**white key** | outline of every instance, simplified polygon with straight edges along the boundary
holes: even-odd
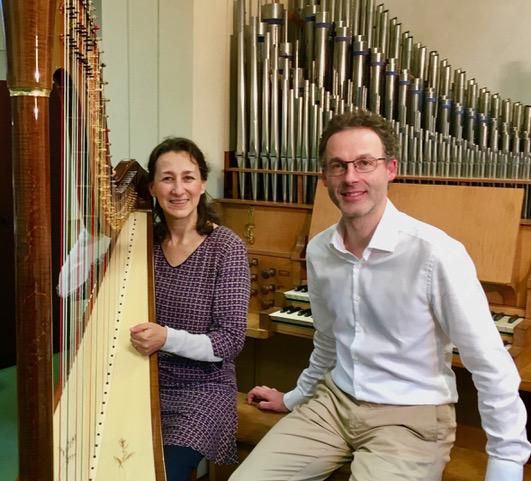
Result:
[[[293,300],[305,302],[310,302],[309,300],[309,296],[307,290],[301,290],[300,288],[297,288],[284,292],[284,296],[288,299]]]
[[[496,321],[494,321],[497,328],[500,333],[510,334],[514,334],[514,329],[519,323],[523,321],[522,317],[508,315],[504,315],[503,317]]]
[[[269,314],[271,319],[279,322],[283,322],[301,325],[308,326],[313,326],[313,320],[310,315],[304,315],[300,313],[305,311],[302,308],[294,312],[288,312],[280,310],[274,312]]]

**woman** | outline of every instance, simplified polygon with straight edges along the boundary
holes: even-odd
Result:
[[[131,342],[138,351],[147,355],[159,350],[159,380],[165,461],[168,481],[186,481],[203,456],[216,463],[228,464],[237,462],[235,435],[236,429],[236,388],[234,360],[244,343],[250,280],[245,245],[232,231],[217,224],[215,213],[207,202],[205,191],[208,167],[199,148],[190,140],[179,138],[167,138],[152,151],[148,165],[150,191],[155,199],[155,232],[154,259],[157,323],[144,323],[131,328]]]

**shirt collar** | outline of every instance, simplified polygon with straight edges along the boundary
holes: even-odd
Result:
[[[384,212],[366,249],[373,249],[390,252],[393,252],[398,241],[399,228],[398,227],[400,213],[388,198]],[[341,223],[337,223],[330,238],[329,245],[341,253],[346,253],[350,254],[345,248]]]
[[[389,252],[393,252],[397,244],[399,235],[399,221],[400,213],[393,204],[390,199],[387,199],[385,210],[367,247],[369,249],[375,249]]]

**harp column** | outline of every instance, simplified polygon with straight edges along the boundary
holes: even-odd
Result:
[[[55,13],[54,2],[46,0],[4,0],[8,65],[8,84],[11,96],[12,126],[16,283],[17,365],[19,428],[19,481],[53,481],[53,461],[52,418],[53,414],[52,347],[52,321],[51,236],[49,164],[49,97],[52,77],[51,73],[52,37]]]

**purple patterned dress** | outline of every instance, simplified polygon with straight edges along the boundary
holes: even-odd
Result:
[[[219,464],[237,463],[237,456],[235,435],[237,426],[236,411],[236,385],[234,359],[243,347],[250,287],[249,272],[246,249],[242,241],[229,228],[217,227],[183,263],[173,268],[167,261],[159,244],[155,244],[154,257],[157,321],[162,325],[185,330],[193,334],[206,334],[211,339],[214,355],[224,360],[220,362],[206,362],[193,360],[159,351],[159,377],[163,441],[165,445],[177,445],[190,447],[200,452],[208,459]]]

